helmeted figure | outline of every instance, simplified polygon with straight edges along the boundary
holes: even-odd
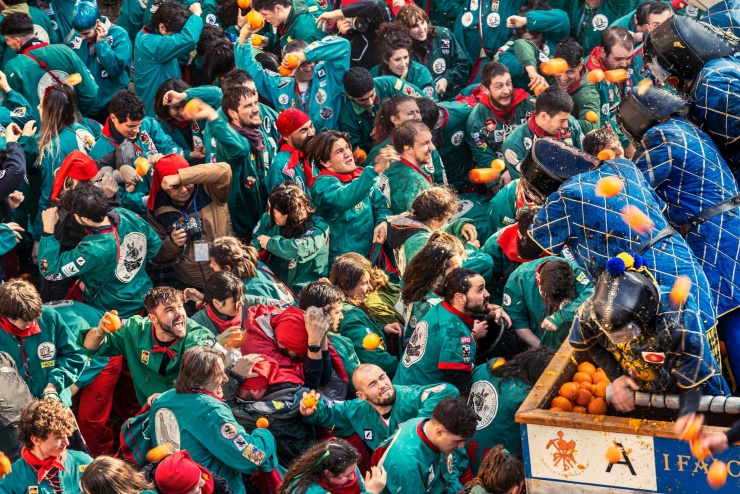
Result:
[[[691,104],[689,113],[691,120],[706,132],[722,151],[735,175],[740,168],[740,57],[734,55],[740,52],[740,38],[709,25],[684,16],[673,16],[649,34],[643,46],[643,54],[645,63],[658,81],[667,83],[688,96]]]

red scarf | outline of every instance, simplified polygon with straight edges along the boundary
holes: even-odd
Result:
[[[224,399],[217,396],[215,394],[204,388],[200,388],[200,393],[211,397],[221,402],[225,402],[225,400]]]
[[[325,168],[320,172],[318,176],[326,175],[335,177],[344,183],[348,183],[357,178],[362,174],[363,168],[357,167],[352,172],[346,173],[337,173],[329,170]]]
[[[208,318],[216,325],[220,333],[222,333],[228,329],[234,327],[241,327],[242,323],[242,310],[240,310],[238,314],[232,318],[228,319],[224,319],[217,314],[210,304],[206,304],[206,310]]]
[[[417,433],[422,441],[433,451],[439,453],[441,452],[439,448],[435,446],[424,432],[424,427],[427,422],[428,424],[428,419],[419,422],[417,426]],[[442,303],[445,304],[445,302]]]
[[[325,479],[323,477],[319,479],[317,483],[325,489],[331,494],[360,494],[363,492],[360,487],[356,469],[353,474],[353,478],[341,485],[331,484]]]
[[[150,354],[159,353],[163,353],[169,357],[172,362],[178,353],[170,348],[170,347],[175,345],[180,338],[177,338],[171,342],[169,346],[164,346],[160,344],[156,338],[155,333],[154,326],[152,326],[152,338],[154,342],[154,348],[150,350]]]
[[[192,124],[192,121],[184,120],[186,121],[180,121],[174,119],[170,121],[171,129],[172,127],[173,126],[182,129],[186,128]]]
[[[38,459],[28,448],[23,447],[21,454],[23,459],[36,471],[38,472],[37,481],[39,484],[50,474],[48,479],[54,486],[54,482],[60,470],[66,470],[58,457],[51,456],[44,460]],[[59,483],[57,479],[57,484]]]
[[[23,330],[19,329],[8,320],[4,317],[0,317],[0,326],[3,330],[12,335],[19,338],[23,338],[37,334],[41,333],[41,330],[38,321],[34,321],[30,326]]]
[[[417,172],[421,175],[427,180],[430,185],[432,184],[432,180],[430,176],[422,171],[420,167],[406,159],[402,157],[401,156],[400,161],[400,162],[410,168]]]
[[[304,174],[306,178],[306,186],[310,189],[312,186],[314,181],[312,165],[304,159],[304,155],[303,151],[295,149],[282,138],[279,141],[280,146],[279,151],[285,151],[291,154],[290,158],[286,166],[289,169],[294,169],[302,160],[302,166]]]
[[[521,258],[518,253],[518,246],[519,238],[518,225],[514,224],[506,227],[502,230],[497,239],[497,242],[508,259],[513,262],[520,263],[524,263],[528,261]]]
[[[466,325],[469,329],[473,328],[475,321],[473,318],[457,310],[457,309],[450,305],[446,301],[442,301],[442,306],[449,312],[453,314],[458,316]]]
[[[585,75],[586,71],[585,66],[581,71],[580,76],[575,80],[573,84],[566,89],[567,94],[571,94],[577,90],[580,86]]]
[[[528,124],[529,129],[533,135],[539,138],[550,137],[555,139],[562,140],[566,139],[570,137],[570,130],[564,130],[560,129],[554,134],[550,134],[543,130],[536,122],[535,117],[535,113],[533,112],[530,117]]]
[[[118,147],[120,144],[117,140],[113,135],[110,126],[110,117],[108,117],[105,122],[101,131],[101,134],[105,136],[114,147]],[[138,155],[144,154],[142,149],[135,141],[131,141]]]
[[[458,96],[455,101],[461,101],[466,103],[473,108],[477,103],[481,103],[488,107],[497,118],[503,120],[503,123],[510,123],[515,114],[516,106],[529,97],[531,95],[526,91],[519,88],[514,88],[512,103],[509,109],[501,110],[494,108],[482,84],[474,89],[469,97]]]
[[[605,66],[603,62],[603,48],[597,45],[592,51],[586,62],[586,68],[590,71],[594,70],[599,69],[605,72],[609,70]]]

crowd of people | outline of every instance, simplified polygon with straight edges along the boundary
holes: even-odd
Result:
[[[732,395],[740,367],[740,188],[740,1],[511,0],[123,0],[116,20],[103,15],[95,0],[0,0],[0,287],[0,494],[422,493],[515,494],[526,492],[521,437],[513,416],[565,340],[611,379],[613,410],[634,410],[633,390],[680,394],[677,432],[695,418],[702,395]],[[740,423],[727,433],[703,437],[706,447],[719,452],[740,438]]]

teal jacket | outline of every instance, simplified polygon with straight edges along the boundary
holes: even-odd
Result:
[[[516,223],[516,201],[517,187],[520,179],[514,179],[508,184],[501,188],[497,194],[493,197],[489,203],[488,214],[488,219],[490,230],[494,233],[505,227]]]
[[[12,464],[12,472],[0,481],[0,491],[4,494],[26,494],[30,493],[41,494],[54,494],[60,492],[53,487],[49,481],[45,479],[38,483],[38,472],[27,463],[25,459],[21,458]],[[79,481],[86,468],[93,460],[90,456],[82,452],[67,449],[63,464],[65,469],[59,471],[59,476],[61,492],[70,493],[79,491]]]
[[[123,0],[119,12],[119,16],[116,23],[127,32],[132,43],[144,25],[143,18],[146,5],[146,0]]]
[[[392,379],[396,373],[398,365],[398,359],[389,353],[387,347],[383,325],[375,321],[363,309],[345,301],[342,308],[344,319],[340,322],[338,330],[341,335],[351,340],[360,363],[376,364]],[[375,334],[380,337],[380,343],[378,347],[372,350],[365,349],[362,342],[368,334]]]
[[[246,310],[252,306],[260,304],[276,306],[284,308],[288,306],[297,305],[297,301],[288,286],[273,273],[268,266],[260,261],[257,265],[256,273],[254,277],[243,280],[245,286],[246,292],[243,298]]]
[[[467,53],[473,61],[479,58],[492,58],[495,53],[508,39],[510,32],[506,27],[506,20],[513,15],[518,15],[520,7],[524,4],[524,0],[516,0],[504,2],[496,0],[466,0],[454,24],[454,33],[456,37],[462,44]]]
[[[426,51],[422,53],[414,49],[410,50],[411,59],[425,66],[429,71],[435,83],[442,78],[446,79],[448,84],[447,90],[439,99],[454,99],[462,88],[467,86],[470,76],[470,59],[459,42],[447,28],[439,26],[434,26],[437,30],[437,36],[426,41],[425,45]]]
[[[317,7],[317,3],[311,2],[311,6],[304,0],[291,0],[292,7],[290,14],[284,23],[278,28],[271,26],[267,26],[267,32],[265,33],[269,40],[267,50],[274,52],[280,60],[282,57],[282,50],[287,44],[296,39],[300,39],[310,44],[324,38],[324,33],[317,27],[315,14],[320,12]]]
[[[30,16],[34,24],[34,33],[39,40],[52,44],[59,42],[58,34],[52,23],[50,16],[38,8],[28,5],[28,3],[22,3],[17,5],[8,7],[0,13],[0,21],[7,15],[14,13],[24,13]],[[7,45],[4,37],[0,35],[0,66],[4,71],[6,63],[18,55]]]
[[[286,142],[280,140],[280,147],[278,152],[272,162],[266,177],[266,184],[267,190],[271,192],[278,184],[285,182],[293,182],[297,184],[308,194],[310,194],[306,173],[307,167],[312,177],[319,172],[309,163],[307,163],[301,152],[296,150]],[[291,163],[294,154],[298,154],[295,162]]]
[[[425,96],[436,100],[438,96],[436,92],[435,84],[429,69],[420,63],[410,60],[410,65],[408,68],[405,76],[400,78],[410,84],[422,90]],[[394,76],[394,74],[380,74],[380,66],[378,65],[369,70],[374,78],[383,75],[387,75]]]
[[[474,166],[472,152],[469,143],[465,140],[466,125],[473,108],[463,102],[451,101],[439,102],[437,106],[443,117],[441,128],[432,130],[435,147],[440,155],[441,162],[444,163],[446,175],[450,185],[459,190],[471,185],[468,179],[468,173]]]
[[[637,2],[633,0],[604,0],[599,7],[593,9],[586,4],[584,0],[553,0],[550,5],[555,9],[561,9],[567,12],[570,19],[571,31],[571,36],[582,45],[586,54],[590,53],[592,49],[599,45],[601,36],[608,27],[612,26],[613,22],[635,9]]]
[[[433,184],[443,185],[447,185],[447,178],[445,168],[437,148],[432,153],[432,163],[427,164],[423,167],[427,173],[431,175]],[[371,166],[382,148],[391,145],[391,138],[389,135],[385,140],[372,148],[367,154],[365,161],[366,166]]]

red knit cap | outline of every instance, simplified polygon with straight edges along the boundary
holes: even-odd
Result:
[[[295,108],[289,108],[280,113],[276,121],[276,127],[282,136],[286,137],[296,131],[304,125],[310,120],[307,114],[302,111]]]
[[[306,356],[308,349],[308,336],[305,327],[304,312],[298,308],[292,307],[288,307],[280,314],[272,318],[271,323],[274,329],[276,340],[281,346],[302,356]]]
[[[192,460],[189,454],[186,450],[182,450],[176,452],[162,460],[157,467],[155,475],[155,482],[159,491],[165,494],[186,494],[196,486],[202,477],[207,483],[202,487],[202,494],[212,494],[214,489],[214,483],[212,475],[209,471]]]
[[[157,195],[161,190],[161,182],[164,177],[177,174],[180,169],[189,167],[188,162],[180,154],[168,154],[159,159],[155,165],[153,170],[150,191],[147,202],[147,208],[153,212]]]
[[[63,161],[55,176],[50,200],[55,201],[62,190],[67,177],[79,180],[90,180],[98,174],[98,169],[94,160],[84,153],[76,149],[68,155]]]

